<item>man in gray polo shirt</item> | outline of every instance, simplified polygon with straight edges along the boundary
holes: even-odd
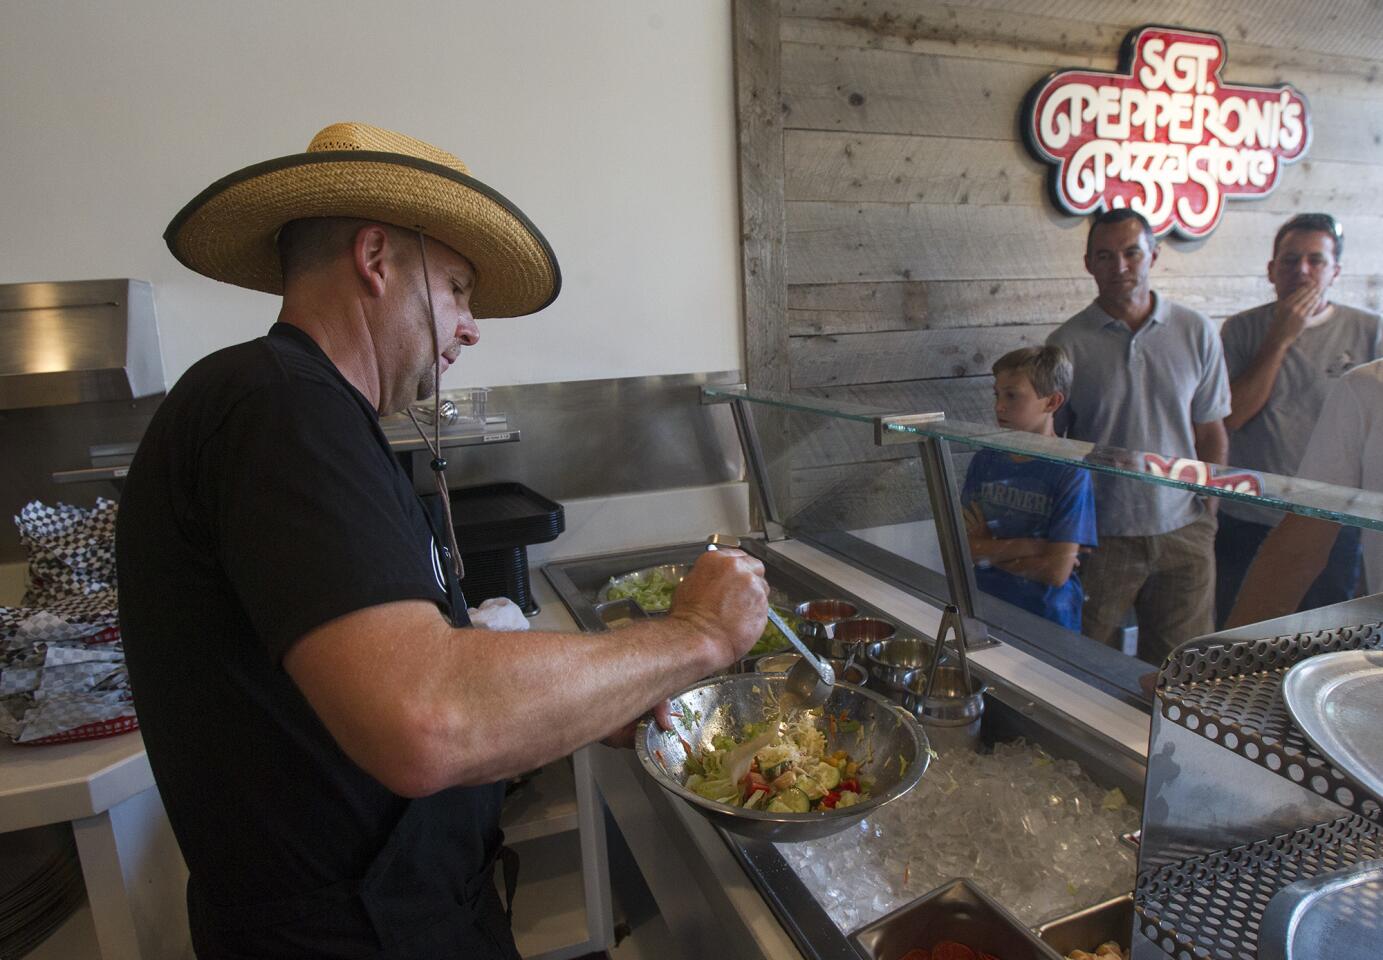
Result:
[[[1315,213],[1293,216],[1277,232],[1267,271],[1278,298],[1228,318],[1221,331],[1231,384],[1232,410],[1225,423],[1230,432],[1230,462],[1237,466],[1294,477],[1305,465],[1301,460],[1331,385],[1351,368],[1382,356],[1383,321],[1378,314],[1331,302],[1328,291],[1339,274],[1344,234],[1333,216]],[[1217,575],[1217,623],[1222,624],[1233,607],[1242,581],[1259,547],[1284,514],[1272,509],[1228,500],[1223,506],[1216,541]],[[1343,528],[1325,566],[1300,603],[1303,610],[1351,599],[1358,579],[1360,559],[1359,528]]]
[[[1096,300],[1053,332],[1047,342],[1064,347],[1073,359],[1075,377],[1065,410],[1067,436],[1097,444],[1221,464],[1225,462],[1227,439],[1222,420],[1230,411],[1230,392],[1219,336],[1205,316],[1157,296],[1150,288],[1149,274],[1159,250],[1146,219],[1126,208],[1102,213],[1092,221],[1084,264],[1099,288]],[[1140,658],[1157,664],[1178,643],[1214,629],[1214,510],[1188,491],[1103,475],[1096,477],[1096,511],[1100,547],[1083,561],[1081,573],[1086,595],[1083,622],[1084,634],[1115,647],[1130,607],[1137,615]]]

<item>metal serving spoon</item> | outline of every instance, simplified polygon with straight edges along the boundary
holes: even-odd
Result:
[[[835,681],[834,670],[830,664],[816,657],[798,637],[777,612],[770,606],[767,613],[769,621],[782,632],[796,649],[801,657],[786,674],[784,699],[789,701],[784,707],[798,706],[807,709],[822,706],[828,699]],[[715,534],[707,539],[707,551],[714,551],[720,548],[740,548],[740,541],[736,537],[720,534]]]

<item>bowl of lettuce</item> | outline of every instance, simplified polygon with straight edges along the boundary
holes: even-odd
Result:
[[[598,591],[597,600],[602,603],[625,599],[633,600],[647,615],[665,613],[670,607],[673,595],[678,585],[691,569],[690,564],[662,564],[613,577]],[[773,623],[766,623],[764,632],[746,656],[755,656],[787,650],[791,644]],[[797,630],[801,620],[786,607],[775,603],[774,608],[792,629]]]

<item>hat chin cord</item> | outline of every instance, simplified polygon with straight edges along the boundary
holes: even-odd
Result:
[[[417,418],[411,406],[405,407],[406,412],[432,456],[430,467],[433,471],[435,484],[443,509],[447,539],[454,571],[459,585],[465,576],[464,565],[455,534],[446,475],[447,461],[441,456],[440,431],[442,419],[440,393],[440,349],[423,231],[420,226],[416,229],[421,257],[430,324],[430,335],[434,356],[433,437],[429,438]]]

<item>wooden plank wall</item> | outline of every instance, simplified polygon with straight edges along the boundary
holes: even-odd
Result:
[[[1310,100],[1316,137],[1305,161],[1286,167],[1276,193],[1262,201],[1232,201],[1219,228],[1204,242],[1167,241],[1155,270],[1156,289],[1217,319],[1273,297],[1264,274],[1273,232],[1288,215],[1308,209],[1334,212],[1345,224],[1347,245],[1336,299],[1378,309],[1383,306],[1383,11],[1374,0],[1258,0],[1146,0],[1134,4],[1095,0],[737,0],[753,9],[761,38],[765,20],[777,17],[779,49],[774,52],[781,125],[766,141],[781,149],[781,162],[753,161],[757,170],[777,165],[783,172],[782,288],[766,294],[746,272],[746,303],[782,302],[786,309],[748,309],[747,336],[757,355],[786,363],[788,389],[902,410],[943,409],[955,419],[990,421],[988,366],[1007,350],[1035,342],[1093,298],[1094,288],[1082,265],[1086,222],[1057,213],[1046,196],[1046,167],[1031,159],[1021,141],[1018,117],[1026,92],[1050,71],[1067,67],[1115,68],[1124,34],[1143,23],[1164,23],[1219,31],[1230,45],[1226,79],[1247,83],[1294,83]],[[906,448],[874,449],[864,427],[802,423],[793,437],[790,503],[822,525],[896,522],[927,514]],[[749,381],[782,383],[783,371],[756,371],[749,357]],[[752,223],[772,217],[757,201]],[[768,89],[761,56],[755,82]],[[737,70],[749,69],[739,50]]]

